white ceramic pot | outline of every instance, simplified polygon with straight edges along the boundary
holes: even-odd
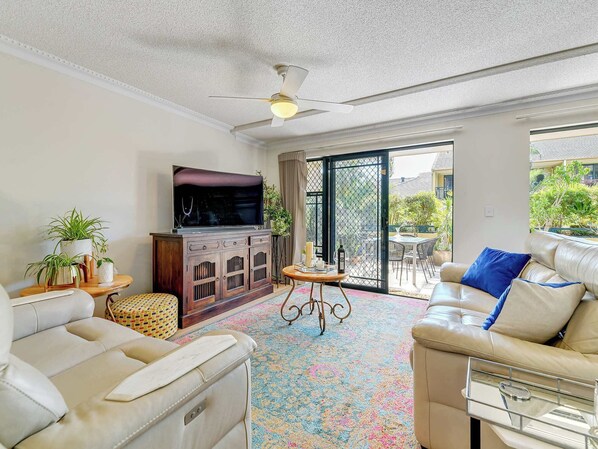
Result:
[[[70,257],[80,255],[80,262],[83,262],[84,256],[87,255],[91,256],[93,247],[92,246],[92,239],[86,239],[82,240],[60,241],[60,251]]]
[[[67,285],[72,284],[74,279],[76,275],[76,269],[75,265],[70,267],[63,267],[59,268],[57,273],[56,278],[52,284],[58,286],[61,285]]]
[[[114,267],[113,263],[104,261],[97,269],[98,275],[98,281],[100,284],[112,282],[114,277]]]

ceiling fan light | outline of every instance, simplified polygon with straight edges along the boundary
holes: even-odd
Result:
[[[293,116],[297,113],[298,109],[298,105],[294,102],[290,100],[280,100],[272,102],[271,106],[271,110],[274,115],[280,118],[284,119],[289,118]]]

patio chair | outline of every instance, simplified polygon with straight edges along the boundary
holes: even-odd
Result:
[[[426,247],[426,251],[427,261],[430,268],[431,276],[432,277],[436,275],[435,265],[433,260],[433,256],[434,248],[439,238],[437,237],[427,242]]]
[[[429,282],[428,280],[427,251],[426,246],[428,242],[427,241],[416,245],[416,254],[406,254],[405,259],[410,263],[416,263],[416,270],[417,268],[417,264],[419,263],[425,278],[427,284]]]
[[[397,279],[398,276],[399,282],[400,286],[402,282],[402,278],[403,266],[405,257],[406,249],[404,245],[398,242],[390,241],[389,244],[389,261]],[[408,279],[408,270],[405,270],[407,281]],[[400,276],[396,273],[400,271]]]

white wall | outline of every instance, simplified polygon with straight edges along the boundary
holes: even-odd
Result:
[[[171,207],[171,168],[173,164],[250,174],[264,167],[266,152],[236,141],[230,134],[142,102],[5,54],[0,55],[0,281],[14,297],[23,286],[33,282],[22,278],[27,263],[39,260],[53,249],[53,244],[43,239],[42,230],[51,217],[76,207],[93,216],[99,216],[108,221],[109,254],[120,271],[134,276],[134,283],[127,293],[151,291],[151,232],[169,230],[172,226]]]
[[[385,140],[383,144],[341,145],[323,150],[311,150],[307,144],[289,146],[288,150],[269,150],[266,174],[271,182],[278,183],[278,153],[302,149],[306,150],[308,158],[320,156],[337,154],[446,140],[454,140],[454,260],[458,262],[471,263],[485,246],[513,251],[523,251],[525,239],[529,231],[529,130],[568,124],[598,121],[598,108],[588,109],[583,112],[571,112],[521,120],[515,119],[518,115],[579,107],[598,104],[596,98],[579,101],[464,119],[397,130],[394,134],[410,134],[458,126],[463,126],[460,130],[442,133],[433,133],[427,136],[398,138],[391,142]],[[495,210],[494,218],[484,217],[484,206],[493,206]],[[367,135],[368,139],[376,135]],[[328,147],[334,143],[325,143]]]

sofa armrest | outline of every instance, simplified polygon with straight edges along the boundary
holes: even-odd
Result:
[[[44,293],[11,300],[13,307],[14,322],[13,341],[17,340],[47,329],[66,324],[70,322],[92,317],[95,305],[93,298],[87,293],[78,289]]]
[[[419,321],[412,329],[413,338],[421,345],[428,348],[451,353],[455,353],[479,358],[563,377],[583,382],[593,382],[598,375],[598,355],[584,354],[578,352],[525,341],[504,335],[484,330],[476,326],[471,326],[430,317],[426,317]]]
[[[460,283],[463,276],[469,267],[470,265],[466,264],[450,262],[445,262],[440,269],[440,278],[442,282],[447,282]]]
[[[106,400],[128,402],[166,386],[235,344],[237,340],[231,335],[211,335],[201,337],[175,349],[164,356],[148,364],[144,367],[130,375],[122,381],[106,396]]]
[[[120,402],[105,400],[106,392],[101,393],[78,405],[68,412],[60,421],[29,437],[17,445],[17,449],[53,449],[93,447],[95,449],[115,449],[123,447],[177,411],[234,370],[239,370],[250,383],[249,359],[256,346],[255,342],[245,334],[233,331],[215,331],[205,335],[232,335],[236,340],[235,344],[166,386],[129,402]],[[207,405],[208,409],[214,405],[208,401]],[[181,418],[180,426],[184,425]]]

